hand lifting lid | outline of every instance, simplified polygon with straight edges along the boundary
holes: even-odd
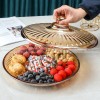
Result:
[[[97,38],[92,34],[84,30],[77,28],[73,26],[68,26],[64,25],[66,26],[62,25],[64,26],[57,24],[56,22],[54,23],[44,23],[34,24],[27,26],[24,28],[23,29],[21,33],[22,37],[26,38],[27,39],[32,42],[42,45],[44,45],[48,47],[66,48],[92,48],[96,46],[98,42]]]

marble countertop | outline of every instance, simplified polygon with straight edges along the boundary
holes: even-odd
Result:
[[[20,42],[5,46],[0,48],[0,100],[38,100],[90,100],[88,99],[95,100],[99,100],[100,98],[100,29],[97,31],[91,31],[91,33],[95,35],[98,39],[99,42],[97,47],[87,50],[72,50],[78,57],[80,61],[80,69],[78,73],[70,80],[62,84],[56,86],[50,87],[44,87],[46,88],[40,87],[36,87],[28,86],[18,82],[9,76],[4,70],[2,65],[2,61],[5,54],[10,50],[19,45],[27,43],[27,41]],[[24,23],[27,25],[36,23],[40,23],[53,22],[53,17],[51,16],[42,16],[38,17],[20,17],[19,19]],[[71,25],[74,25],[72,26],[80,27],[80,22],[78,22]]]

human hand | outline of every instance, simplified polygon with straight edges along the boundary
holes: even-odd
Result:
[[[78,21],[85,17],[87,13],[81,8],[76,9],[68,6],[66,5],[64,5],[54,10],[53,16],[57,23],[58,22],[60,24],[65,25],[69,23],[73,23]],[[61,20],[59,20],[61,16],[65,18],[64,19],[60,21]]]

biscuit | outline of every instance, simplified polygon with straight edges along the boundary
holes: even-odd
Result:
[[[26,70],[24,65],[23,67],[23,65],[19,63],[15,63],[15,64],[12,65],[11,63],[9,66],[9,71],[11,74],[12,75],[16,77],[19,75],[22,75]]]
[[[12,57],[11,62],[11,64],[18,63],[24,64],[26,62],[26,58],[22,55],[18,54],[16,54]]]

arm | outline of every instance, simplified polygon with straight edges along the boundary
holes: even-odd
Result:
[[[86,20],[90,20],[97,16],[100,12],[100,0],[83,0],[83,1],[80,5],[80,7],[86,11],[87,13],[88,14],[84,17]]]

